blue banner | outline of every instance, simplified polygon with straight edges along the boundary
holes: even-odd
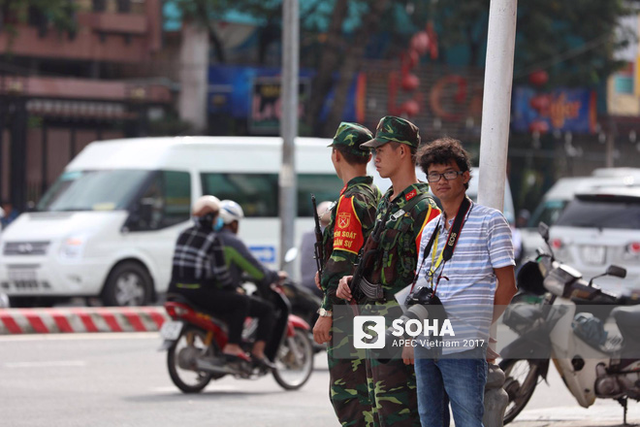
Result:
[[[595,132],[596,116],[596,96],[594,91],[587,89],[565,89],[561,88],[547,93],[540,92],[528,87],[521,86],[514,89],[513,100],[513,110],[511,123],[513,131],[526,132],[537,131],[541,133],[557,130],[579,133],[591,133]]]
[[[266,123],[267,115],[271,110],[276,111],[277,97],[275,86],[272,91],[269,83],[278,82],[282,70],[278,67],[217,66],[209,66],[208,81],[208,114],[227,114],[237,119],[245,119],[258,123],[255,129],[260,128],[260,122]],[[357,83],[358,79],[354,77],[354,81],[349,91],[343,117],[344,121],[356,121]],[[301,87],[301,117],[304,117],[304,96],[310,94],[310,83],[316,72],[309,69],[301,69],[299,76]],[[320,119],[325,118],[334,94],[332,90],[326,97],[325,104]],[[256,106],[259,110],[257,115],[260,120],[256,120]]]

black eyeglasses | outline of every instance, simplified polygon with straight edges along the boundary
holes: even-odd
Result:
[[[427,181],[430,182],[434,183],[439,181],[443,177],[448,181],[456,179],[459,175],[463,175],[464,171],[448,171],[444,173],[441,173],[443,174],[432,172],[434,173],[429,173],[427,176]]]

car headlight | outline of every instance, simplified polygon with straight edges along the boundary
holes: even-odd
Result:
[[[78,259],[82,257],[83,251],[87,240],[85,237],[77,236],[73,236],[75,237],[70,237],[64,240],[61,246],[59,254],[62,258],[71,259]]]

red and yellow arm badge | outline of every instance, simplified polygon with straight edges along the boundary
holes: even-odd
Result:
[[[346,251],[352,253],[357,254],[364,243],[364,241],[361,222],[355,211],[353,197],[346,198],[341,196],[336,214],[334,228],[334,236],[333,249]]]
[[[419,232],[416,238],[416,247],[417,253],[421,252],[420,251],[421,239],[423,232],[424,229],[427,223],[428,223],[437,217],[441,212],[438,208],[429,207],[429,209],[425,218],[425,220],[421,227]]]

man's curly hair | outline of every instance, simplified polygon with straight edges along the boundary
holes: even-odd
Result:
[[[441,165],[449,164],[452,160],[456,163],[461,171],[471,171],[470,155],[462,146],[460,141],[450,137],[443,137],[422,145],[419,149],[417,155],[419,165],[425,174],[428,174],[428,167],[435,164]],[[464,187],[468,189],[468,182]]]

